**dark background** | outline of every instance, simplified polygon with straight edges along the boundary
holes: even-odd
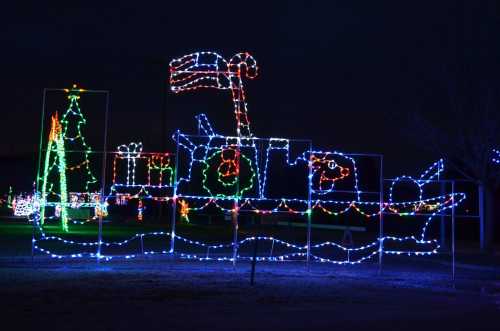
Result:
[[[451,80],[469,81],[471,94],[479,85],[498,86],[500,46],[498,40],[500,29],[497,1],[263,1],[227,2],[211,1],[122,2],[118,5],[86,2],[79,3],[11,2],[2,5],[0,19],[1,70],[0,75],[2,103],[0,122],[0,190],[5,191],[8,183],[27,190],[33,179],[35,154],[38,148],[43,87],[70,87],[74,82],[85,88],[111,90],[110,136],[116,142],[142,141],[149,152],[172,148],[170,136],[176,128],[195,133],[194,115],[205,111],[219,133],[234,134],[235,128],[230,92],[212,90],[175,95],[168,92],[168,63],[172,58],[200,50],[213,50],[228,58],[239,51],[248,51],[256,58],[260,68],[259,76],[253,81],[245,81],[253,133],[260,137],[311,138],[317,147],[348,152],[371,152],[385,154],[385,171],[387,175],[416,174],[438,157],[416,142],[407,140],[404,131],[407,114],[417,108],[444,124],[449,121],[447,88]],[[103,123],[89,123],[86,134],[92,136]],[[82,108],[83,112],[102,111]],[[67,106],[59,105],[60,112]]]

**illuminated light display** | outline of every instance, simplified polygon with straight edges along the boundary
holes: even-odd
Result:
[[[324,247],[332,247],[344,252],[349,257],[351,253],[366,252],[366,254],[356,259],[334,260],[318,256],[313,254],[313,259],[319,262],[343,265],[348,264],[352,265],[360,263],[373,257],[378,254],[378,249],[380,241],[385,242],[409,242],[434,247],[430,250],[417,250],[413,251],[395,250],[384,250],[384,254],[397,255],[419,256],[436,254],[439,247],[436,240],[418,240],[413,236],[403,237],[385,236],[371,243],[361,246],[352,248],[328,241],[321,243],[312,245],[313,250]],[[274,256],[256,257],[260,261],[285,261],[292,258],[303,257],[306,255],[307,245],[299,245],[281,240],[273,237],[260,236],[241,239],[237,244],[240,247],[256,240],[265,241],[269,241],[276,245],[280,245],[288,249],[296,250],[295,252]],[[34,240],[34,248],[39,251],[57,259],[68,258],[96,257],[96,254],[92,252],[71,254],[67,255],[56,254],[44,248],[38,246],[38,242],[49,241],[58,241],[68,245],[84,247],[95,247],[100,243],[96,242],[77,242],[72,240],[68,240],[55,236],[49,236],[43,235],[41,239]],[[128,239],[112,242],[101,242],[106,247],[117,247],[126,245],[139,238],[163,236],[168,238],[171,234],[167,232],[157,231],[159,232],[138,233]],[[174,235],[176,239],[188,244],[204,248],[208,251],[217,251],[218,249],[231,248],[234,243],[216,244],[208,244],[198,241],[191,240],[177,235]],[[200,260],[231,261],[233,257],[217,255],[213,257],[182,253],[178,253],[181,258]],[[130,259],[139,256],[135,254],[129,254],[118,256],[108,256],[104,255],[100,258],[107,260],[118,258]],[[164,254],[171,254],[166,250],[159,251],[146,251],[145,255]],[[251,259],[251,257],[238,255],[237,259]]]
[[[145,207],[143,199],[149,199],[161,202],[167,202],[173,199],[169,195],[174,184],[174,169],[172,165],[172,159],[173,155],[169,153],[148,153],[143,151],[143,146],[142,142],[131,142],[131,143],[118,146],[113,162],[113,167],[112,184],[110,193],[106,198],[106,204],[109,204],[109,200],[113,198],[116,205],[127,205],[130,200],[134,199],[138,199],[137,219],[139,222],[143,220]],[[120,166],[123,161],[126,166],[126,171]]]
[[[400,216],[405,216],[405,214],[399,214],[395,211],[399,207],[423,205],[422,203],[429,204],[433,201],[440,201],[428,218],[419,239],[413,236],[402,237],[384,236],[368,244],[356,247],[347,247],[330,241],[312,245],[312,249],[328,246],[344,252],[348,255],[345,260],[334,260],[330,258],[322,257],[317,254],[311,254],[312,259],[318,262],[338,264],[357,264],[378,255],[380,243],[390,242],[412,243],[427,249],[411,250],[384,250],[383,254],[408,255],[425,255],[436,254],[439,246],[436,240],[425,240],[425,230],[431,221],[436,215],[459,204],[466,197],[462,192],[443,196],[413,201],[385,203],[385,210]],[[307,246],[294,244],[271,237],[248,237],[237,242],[238,248],[254,240],[260,240],[271,241],[276,244],[295,250],[295,252],[269,257],[258,257],[259,261],[282,261],[297,258],[305,258]],[[97,245],[97,242],[80,243],[53,236],[44,236],[40,239],[34,241],[34,248],[55,258],[62,258],[95,257],[95,253],[79,253],[68,255],[56,254],[38,245],[41,241],[60,241],[66,244],[91,247]],[[215,252],[220,249],[233,247],[234,243],[222,244],[208,244],[198,241],[191,240],[174,234],[175,240],[180,240],[188,244],[205,248],[210,251]],[[139,233],[129,239],[119,242],[104,242],[104,247],[123,246],[133,240],[150,236],[161,236],[170,237],[171,233],[159,232]],[[213,257],[178,252],[181,258],[201,260],[233,261],[233,257],[218,254]],[[182,217],[187,216],[189,212],[198,209],[189,207],[186,201],[179,199]],[[420,178],[427,183],[431,181],[436,172],[429,175],[430,171],[426,171]],[[226,199],[212,198],[199,208],[211,205],[217,205],[218,201]],[[279,204],[280,211],[286,209],[290,212],[294,212],[283,199]],[[144,254],[171,254],[166,250],[160,251],[148,251]],[[429,169],[442,169],[441,165],[435,166],[443,161],[440,160]],[[244,199],[240,209],[250,203],[251,199]],[[128,259],[135,258],[136,254],[130,254],[121,257]],[[236,259],[249,259],[248,256],[237,255]],[[102,255],[102,259],[108,260],[115,257]],[[393,180],[392,187],[397,186],[393,183],[401,180],[402,175],[399,179]],[[352,253],[361,254],[356,258],[352,258]],[[277,210],[268,212],[277,212]],[[370,216],[376,216],[378,213]]]
[[[493,148],[494,157],[492,159],[493,162],[497,164],[500,164],[500,150],[494,149]]]
[[[60,204],[57,204],[54,209],[55,209],[54,211],[54,215],[57,219],[58,218],[61,216],[61,210],[62,208]]]
[[[101,203],[100,194],[93,194],[92,200],[93,200],[95,205],[94,210],[94,218],[103,217],[109,216],[108,215],[108,210],[107,212],[108,202],[106,201],[103,202],[105,203]]]
[[[22,217],[26,217],[31,215],[34,211],[34,204],[33,197],[30,195],[22,196],[24,195],[18,195],[13,198],[12,203],[13,212],[14,216]]]
[[[239,53],[235,55],[228,61],[215,52],[196,52],[170,61],[170,78],[171,90],[176,93],[183,91],[192,90],[203,88],[227,89],[231,90],[234,109],[237,125],[237,137],[251,137],[250,122],[248,116],[247,106],[242,78],[244,77],[253,79],[257,76],[258,70],[257,64],[254,58],[248,53]]]
[[[68,217],[67,208],[68,198],[66,174],[67,169],[66,162],[66,154],[62,127],[56,112],[51,118],[51,127],[45,158],[42,187],[41,219],[40,221],[42,226],[46,217],[46,206],[49,205],[48,200],[49,194],[55,195],[59,198],[55,205],[55,217],[60,218],[63,231],[68,231]],[[50,188],[47,187],[49,186],[48,179],[49,175],[52,171],[56,170],[59,177],[59,195],[54,190],[53,184],[50,184]]]
[[[135,188],[141,190],[147,190],[147,188],[154,188],[171,187],[173,184],[173,178],[174,170],[171,164],[171,159],[172,155],[168,153],[146,153],[142,152],[143,146],[141,142],[137,143],[133,142],[126,145],[121,145],[117,148],[118,152],[115,156],[113,163],[113,185],[112,189],[123,188]],[[136,182],[136,169],[139,161],[143,161],[147,168],[147,181],[142,183]],[[118,170],[118,166],[121,160],[126,162],[127,168],[125,180]]]
[[[314,170],[313,175],[313,182],[317,182],[317,188],[316,192],[332,192],[335,187],[335,182],[349,176],[350,172],[349,168],[340,166],[332,159],[327,158],[332,154],[327,154],[320,158],[315,155],[312,155],[312,166]]]
[[[358,188],[358,173],[354,158],[339,152],[305,151],[295,159],[290,159],[290,145],[292,140],[280,138],[259,138],[241,139],[239,156],[241,160],[240,164],[236,163],[236,148],[230,143],[236,141],[239,137],[228,137],[216,134],[210,126],[206,115],[200,115],[210,128],[211,136],[194,136],[186,135],[178,131],[172,137],[183,151],[187,152],[188,164],[187,170],[179,177],[178,196],[200,202],[205,200],[209,203],[203,203],[203,207],[214,206],[218,207],[221,211],[230,212],[234,207],[224,208],[218,202],[231,200],[235,198],[234,194],[220,194],[224,187],[223,183],[230,187],[235,184],[235,180],[223,182],[224,178],[235,179],[235,172],[228,171],[239,165],[240,193],[237,198],[242,200],[240,208],[257,213],[270,213],[284,211],[303,215],[307,214],[309,201],[306,196],[309,189],[306,182],[301,188],[304,198],[289,197],[274,197],[269,194],[270,173],[272,169],[271,160],[274,156],[283,156],[285,162],[282,167],[287,168],[307,171],[309,158],[317,161],[314,165],[318,171],[312,173],[311,190],[313,194],[311,203],[312,207],[327,212],[332,215],[342,214],[351,209],[356,209],[365,214],[361,209],[379,206],[379,202],[361,201],[360,197],[362,193]],[[352,200],[343,200],[325,199],[327,193],[332,193],[332,198],[336,192],[332,187],[319,187],[321,175],[336,183],[351,177],[347,186],[352,196]],[[206,195],[192,194],[184,189],[183,183],[192,183],[193,169],[197,169],[200,165],[203,170],[202,176]],[[215,191],[206,186],[207,178],[212,173],[212,183],[220,179],[219,191]],[[332,173],[319,171],[319,163],[329,159]],[[274,207],[265,209],[257,206],[262,202],[267,205],[274,203]],[[224,156],[221,151],[225,151],[230,146],[231,153]],[[367,214],[368,217],[379,215],[378,212]],[[202,207],[191,206],[191,210],[198,210]],[[263,149],[259,149],[258,145],[268,145]],[[338,171],[338,178],[333,177]],[[262,159],[257,158],[262,153]],[[206,164],[212,164],[211,168]]]
[[[413,177],[404,175],[400,176],[393,180],[389,190],[389,210],[390,210],[401,215],[413,215],[423,209],[429,209],[428,204],[435,204],[440,202],[431,199],[423,200],[423,194],[425,185],[430,183],[435,178],[444,171],[444,161],[440,159],[428,168],[418,179],[414,179]],[[403,183],[406,183],[412,185],[417,188],[418,195],[414,198],[415,203],[402,203],[396,204],[394,200],[394,194],[395,188]]]
[[[148,181],[151,186],[151,178],[152,174],[157,173],[158,175],[158,181],[156,185],[161,187],[162,186],[173,186],[173,178],[174,172],[173,168],[170,163],[172,161],[170,160],[171,156],[167,153],[161,154],[157,153],[153,153],[148,160],[148,171],[149,169],[148,177]],[[165,179],[167,180],[165,184]]]
[[[64,89],[70,104],[59,122],[57,112],[51,118],[51,129],[46,147],[42,177],[38,179],[41,183],[41,205],[40,225],[44,224],[45,220],[52,217],[46,214],[47,207],[59,208],[55,217],[60,218],[63,230],[68,231],[68,223],[69,217],[68,208],[76,209],[86,207],[95,209],[96,205],[92,197],[97,188],[97,179],[92,173],[89,156],[93,152],[86,142],[82,132],[83,127],[87,122],[81,111],[79,105],[80,93],[87,91],[74,86],[70,89]],[[55,177],[59,185],[54,184]]]
[[[239,167],[240,152],[236,149],[231,146],[228,148],[220,150],[220,163],[217,169],[218,180],[222,182],[224,186],[230,186],[237,182],[239,176],[239,172],[240,166]]]
[[[180,210],[180,215],[181,219],[188,223],[189,223],[189,210],[190,212],[189,204],[187,201],[183,200],[179,200]]]
[[[80,93],[86,91],[83,89],[79,89],[73,84],[73,88],[67,90],[69,102],[68,108],[62,117],[61,122],[65,149],[69,151],[80,151],[84,153],[75,153],[74,152],[67,165],[68,176],[71,180],[67,183],[72,191],[83,192],[93,192],[97,190],[97,180],[91,170],[89,157],[92,152],[91,148],[86,142],[82,131],[83,127],[86,123],[86,120],[82,113],[79,105]],[[81,185],[82,177],[84,185]],[[79,156],[83,154],[83,158]]]
[[[369,222],[381,222],[384,214],[400,216],[402,220],[421,217],[422,227],[418,234],[407,236],[391,236],[381,233],[372,241],[361,246],[345,245],[329,241],[304,245],[288,242],[275,237],[253,236],[226,243],[210,244],[176,235],[175,231],[139,233],[126,240],[113,242],[78,242],[44,234],[33,242],[34,249],[55,258],[95,257],[106,260],[119,257],[92,252],[80,252],[63,256],[41,246],[44,241],[55,241],[82,248],[126,246],[133,240],[161,236],[193,246],[206,249],[207,254],[190,254],[172,249],[143,251],[147,255],[174,253],[181,258],[201,260],[232,261],[251,258],[242,254],[240,248],[257,240],[269,242],[272,246],[281,245],[284,250],[277,255],[257,256],[258,261],[282,261],[294,259],[303,259],[332,264],[357,264],[382,254],[407,255],[435,255],[440,246],[436,240],[427,238],[428,229],[433,219],[461,203],[466,194],[454,192],[437,196],[427,196],[426,189],[444,169],[444,160],[439,160],[418,177],[400,176],[383,185],[383,178],[380,172],[380,188],[368,192],[360,178],[369,178],[359,159],[360,155],[351,155],[333,151],[320,151],[313,149],[311,142],[284,138],[258,138],[251,134],[242,79],[257,76],[257,62],[247,53],[240,53],[227,61],[214,52],[196,52],[170,62],[170,79],[172,91],[177,92],[202,88],[231,89],[238,134],[230,137],[216,133],[205,114],[197,115],[199,135],[189,135],[177,130],[172,137],[178,146],[176,154],[144,153],[140,142],[119,146],[113,162],[113,178],[110,192],[105,201],[119,205],[127,204],[130,199],[138,199],[137,220],[143,220],[144,200],[149,199],[172,203],[174,220],[177,210],[182,220],[189,221],[189,214],[215,208],[227,215],[246,213],[262,214],[285,213],[306,217],[310,228],[313,213],[319,212],[334,217],[350,217],[348,212],[359,213]],[[336,258],[325,256],[321,248],[328,248],[344,254]],[[399,191],[409,187],[416,194],[409,199],[400,197]],[[412,249],[390,249],[394,244],[410,245]],[[42,222],[36,211],[32,216],[36,225]],[[138,253],[119,256],[127,259],[137,257]],[[142,174],[140,163],[144,164],[146,175]],[[157,193],[157,189],[169,189]]]
[[[115,201],[116,205],[127,205],[128,201],[129,199],[130,201],[131,195],[128,193],[116,193],[115,196]]]
[[[126,185],[135,185],[136,160],[141,157],[142,148],[142,143],[131,142],[127,145],[122,145],[118,146],[118,155],[123,159],[127,160],[127,170]]]
[[[380,251],[380,244],[392,242],[411,243],[422,249],[412,250],[394,250],[384,249],[383,254],[410,255],[427,255],[436,253],[439,246],[436,240],[425,240],[425,232],[433,217],[458,204],[466,197],[461,193],[451,194],[425,199],[418,193],[416,200],[399,202],[392,196],[390,201],[384,204],[383,212],[387,212],[402,216],[412,216],[404,212],[398,211],[409,208],[414,209],[423,205],[435,205],[428,217],[419,239],[414,236],[403,237],[383,236],[368,244],[356,247],[348,247],[330,242],[319,243],[311,246],[312,250],[327,246],[338,249],[346,253],[346,259],[335,259],[324,257],[316,253],[311,253],[312,260],[325,263],[342,264],[355,264],[360,263],[377,255]],[[288,204],[299,202],[303,206],[307,206],[306,200],[296,199],[266,199],[264,194],[262,199],[250,197],[242,198],[238,207],[239,211],[262,213],[286,212],[304,215],[309,211],[306,209],[294,209]],[[185,196],[181,193],[179,201],[181,217],[187,216],[189,212],[194,212],[210,206],[216,206],[223,211],[231,212],[233,207],[223,207],[224,201],[233,201],[232,197],[194,196]],[[289,259],[303,258],[307,255],[306,246],[289,243],[273,237],[251,237],[237,241],[238,248],[254,240],[268,240],[276,244],[281,244],[288,249],[293,249],[295,252],[269,257],[258,257],[259,261],[281,261]],[[324,205],[346,205],[343,210],[331,215],[337,215],[350,209],[363,213],[362,206],[378,206],[377,202],[361,201],[357,197],[363,193],[358,189],[353,200],[346,201],[338,200],[314,200],[313,209],[325,210]],[[396,192],[397,186],[407,181],[411,183],[416,182],[418,187],[424,189],[426,184],[430,183],[443,169],[443,162],[440,160],[427,169],[417,180],[407,176],[401,176],[391,182],[392,192]],[[218,249],[234,247],[234,243],[212,245],[174,235],[175,240],[180,240],[188,244],[205,248],[215,254]],[[208,254],[203,256],[178,252],[179,257],[190,259],[226,261],[233,261],[233,256],[218,254],[211,258]],[[152,233],[141,233],[126,241],[115,243],[104,243],[104,247],[122,246],[137,238],[151,236],[172,236],[168,233],[154,232]],[[71,257],[71,258],[88,256],[95,257],[94,253],[83,254],[79,253],[68,256],[53,253],[39,246],[36,240],[35,245],[37,249],[56,258]],[[247,208],[264,200],[273,200],[278,205],[272,209]],[[223,158],[218,155],[217,162],[213,172],[216,177],[221,161],[233,159],[231,153]],[[287,157],[287,165],[297,165],[302,163],[309,157],[304,153],[291,163]],[[83,244],[69,241],[55,237],[44,237],[39,241],[52,240],[59,240],[67,244],[76,245]],[[181,140],[185,146],[199,146],[192,141],[193,137],[185,136]],[[188,205],[188,200],[199,201],[207,200],[201,206],[193,207]],[[171,254],[167,249],[160,251],[148,251],[144,254]],[[205,159],[196,153],[187,156],[194,156],[195,162],[202,163]],[[351,162],[350,175],[358,172],[355,162]],[[290,152],[286,147],[291,142],[287,142],[277,150]],[[372,218],[379,215],[380,210],[365,216]],[[250,257],[237,254],[236,259],[246,259]],[[134,258],[135,254],[122,256],[127,259]],[[103,255],[102,259],[111,259],[114,257]],[[358,187],[358,181],[353,179],[354,187]],[[223,167],[222,174],[228,174],[227,169]],[[338,153],[339,157],[346,159],[346,155]],[[326,153],[315,151],[315,156]],[[214,147],[213,151],[220,151],[220,147]],[[84,243],[83,246],[92,246],[92,243]],[[354,259],[353,253],[360,255]],[[207,151],[206,158],[212,155]],[[247,147],[254,145],[250,143]],[[262,186],[261,182],[258,187]]]
[[[9,190],[6,203],[7,203],[7,208],[13,208],[13,190],[11,186],[9,186]]]
[[[138,204],[137,212],[138,210],[137,219],[139,221],[143,221],[143,217],[144,205],[142,199],[139,199]]]
[[[240,152],[234,145],[227,148],[222,148],[213,152],[203,163],[203,187],[211,197],[229,197],[240,196],[253,187],[254,183],[255,173],[253,169],[251,160]],[[250,172],[249,176],[242,180],[239,172]],[[210,174],[216,172],[215,180],[210,180]]]

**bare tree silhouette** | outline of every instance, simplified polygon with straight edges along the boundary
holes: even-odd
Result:
[[[494,154],[494,149],[500,147],[500,112],[495,97],[499,90],[490,87],[478,88],[477,93],[467,93],[468,86],[457,87],[457,84],[450,80],[448,85],[449,109],[443,110],[439,116],[426,116],[425,111],[419,108],[409,113],[408,122],[405,129],[405,135],[415,142],[445,158],[449,166],[464,177],[477,183],[479,190],[479,210],[481,218],[481,249],[486,250],[492,250],[493,244],[495,223],[499,223],[499,219],[495,217],[494,194],[500,187],[500,165],[493,162]]]
[[[495,14],[499,8],[497,1],[471,2],[459,0],[448,10],[456,19],[456,24],[449,25],[443,48],[447,50],[445,57],[440,60],[444,65],[445,69],[440,79],[444,88],[439,92],[439,86],[432,87],[432,102],[439,100],[441,96],[445,96],[446,103],[444,107],[436,108],[435,104],[431,106],[418,108],[410,112],[407,123],[404,127],[404,134],[411,140],[445,158],[449,167],[460,173],[466,178],[478,183],[481,221],[481,248],[488,251],[493,247],[494,227],[500,220],[495,217],[494,194],[500,187],[500,165],[493,162],[494,150],[500,148],[500,113],[498,96],[500,91],[498,56],[500,52],[494,28],[500,26]],[[434,113],[428,113],[430,107],[434,107]],[[429,86],[421,87],[429,93]]]

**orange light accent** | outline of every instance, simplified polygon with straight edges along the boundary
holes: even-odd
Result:
[[[57,112],[55,112],[55,114],[51,116],[51,130],[49,135],[49,139],[52,141],[55,141],[62,131],[62,127],[59,121]]]
[[[179,203],[181,207],[180,212],[180,216],[183,218],[188,218],[189,211],[189,209],[190,211],[188,202],[184,200],[180,200]]]

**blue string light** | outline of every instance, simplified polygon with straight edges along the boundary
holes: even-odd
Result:
[[[500,164],[500,150],[494,149],[493,148],[494,157],[492,159],[493,162],[497,164]]]

